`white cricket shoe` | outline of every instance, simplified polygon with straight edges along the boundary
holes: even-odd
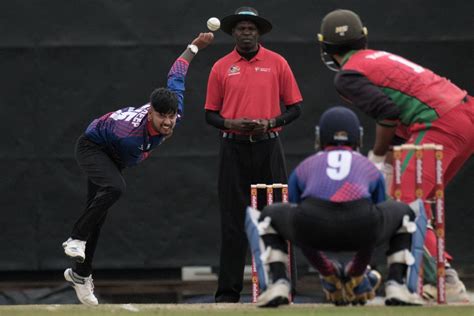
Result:
[[[411,293],[405,284],[400,284],[392,280],[388,280],[385,285],[385,305],[423,305],[424,303],[423,299],[416,293]]]
[[[84,262],[85,258],[85,253],[86,241],[84,241],[76,239],[69,238],[67,241],[63,242],[62,246],[63,246],[65,254],[80,263]]]
[[[460,280],[455,269],[449,268],[446,271],[446,301],[449,303],[469,303],[470,301],[469,297],[466,290],[464,283]],[[433,301],[437,301],[437,286],[430,284],[425,284],[423,287],[423,296],[426,300]]]
[[[267,290],[260,294],[258,298],[256,303],[258,307],[277,307],[280,305],[285,305],[289,304],[290,284],[288,280],[284,279],[279,279],[268,287]]]
[[[80,276],[73,272],[71,268],[69,268],[64,271],[64,276],[66,281],[70,282],[75,291],[78,298],[81,303],[90,306],[98,306],[98,301],[94,294],[94,287],[93,282],[92,275],[85,277]]]

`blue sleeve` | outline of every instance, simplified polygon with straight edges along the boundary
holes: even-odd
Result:
[[[178,120],[180,120],[183,115],[184,109],[184,101],[185,83],[185,79],[189,65],[187,61],[182,58],[178,58],[174,63],[171,68],[168,74],[167,86],[169,90],[174,92],[178,99]]]
[[[298,182],[300,182],[297,176],[295,171],[293,171],[290,176],[289,179],[288,183],[289,191],[289,201],[292,203],[300,203],[302,199],[301,200],[301,195],[305,189],[301,187],[302,185]]]
[[[369,191],[370,191],[373,203],[377,204],[385,201],[386,200],[386,196],[385,181],[383,176],[381,172],[379,170],[378,175],[378,176],[376,180],[370,183]]]

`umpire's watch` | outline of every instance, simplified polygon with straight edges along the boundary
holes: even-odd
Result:
[[[197,54],[199,49],[198,48],[197,46],[193,44],[189,44],[187,47],[191,52],[192,53],[195,55]]]

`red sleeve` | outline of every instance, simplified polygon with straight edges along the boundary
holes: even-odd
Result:
[[[211,70],[208,81],[206,98],[205,107],[206,110],[220,111],[222,107],[223,97],[223,93],[222,84],[219,80],[219,75],[215,65]]]
[[[282,65],[282,70],[280,73],[280,98],[283,102],[284,105],[290,105],[300,103],[303,99],[296,81],[291,69],[286,60],[283,60]]]

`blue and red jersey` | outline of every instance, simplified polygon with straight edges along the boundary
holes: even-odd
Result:
[[[138,164],[148,157],[151,151],[163,142],[164,138],[162,135],[149,132],[150,127],[147,118],[147,114],[151,104],[146,104],[138,108],[132,107],[123,108],[116,111],[108,113],[90,123],[85,132],[86,137],[93,142],[101,146],[108,155],[121,167],[130,167]],[[183,103],[185,87],[185,78],[189,64],[185,59],[178,58],[172,66],[168,74],[167,88],[175,93],[178,99],[178,114],[177,123],[182,119],[184,107]]]
[[[307,198],[312,198],[339,203],[367,199],[376,204],[385,201],[385,184],[383,176],[379,170],[365,157],[359,153],[346,147],[334,147],[321,151],[307,158],[297,166],[290,176],[289,181],[289,197],[291,202],[295,203],[299,203]]]

